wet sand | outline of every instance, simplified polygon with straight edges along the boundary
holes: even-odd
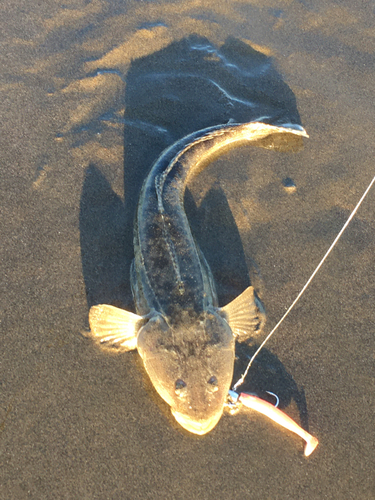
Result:
[[[301,499],[371,499],[375,497],[373,466],[375,460],[374,295],[374,189],[311,285],[253,366],[244,389],[277,392],[284,411],[318,437],[320,445],[309,459],[304,458],[301,440],[251,412],[224,416],[212,432],[202,438],[187,434],[176,425],[149,383],[136,353],[104,355],[85,336],[89,306],[102,302],[133,309],[129,278],[134,210],[142,180],[161,150],[185,134],[212,124],[263,118],[273,123],[302,123],[309,135],[302,150],[289,153],[243,146],[219,158],[190,184],[186,202],[191,224],[213,270],[222,305],[240,293],[251,280],[258,289],[267,312],[266,329],[253,345],[238,351],[241,363],[284,313],[323,256],[373,176],[374,58],[375,44],[372,7],[356,2],[257,2],[115,2],[74,0],[60,3],[7,2],[0,9],[3,47],[0,61],[1,171],[1,327],[2,351],[0,367],[0,498],[165,499]],[[295,193],[286,191],[282,183],[290,177],[296,185]]]

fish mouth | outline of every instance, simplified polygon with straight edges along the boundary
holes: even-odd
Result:
[[[172,410],[171,411],[177,422],[185,429],[190,432],[199,435],[203,435],[211,431],[216,425],[220,419],[222,414],[222,410],[207,419],[203,419],[195,420],[185,414]]]

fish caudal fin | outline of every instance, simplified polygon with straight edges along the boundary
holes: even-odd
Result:
[[[123,350],[132,350],[137,348],[137,333],[141,325],[143,318],[135,314],[115,307],[110,305],[103,304],[91,307],[89,314],[89,322],[91,331],[89,335],[103,347],[121,348]]]
[[[263,307],[260,301],[256,296],[254,292],[254,288],[250,286],[235,299],[225,306],[220,309],[225,315],[226,320],[231,328],[233,334],[237,340],[242,341],[256,334],[260,333],[265,322],[265,315]]]

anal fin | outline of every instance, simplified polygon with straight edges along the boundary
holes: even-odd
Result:
[[[110,347],[119,348],[126,351],[136,349],[137,345],[137,334],[139,329],[142,325],[143,318],[138,315],[118,308],[110,305],[102,304],[91,307],[89,314],[90,336],[103,347]]]
[[[220,309],[223,313],[232,331],[235,338],[241,342],[250,337],[260,333],[264,325],[266,319],[264,309],[260,301],[254,292],[254,288],[250,286],[230,303]]]

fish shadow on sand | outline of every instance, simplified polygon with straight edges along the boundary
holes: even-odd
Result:
[[[211,186],[198,207],[190,191],[186,190],[185,201],[185,209],[196,241],[203,253],[213,274],[220,306],[226,305],[238,296],[240,292],[252,284],[259,290],[260,283],[254,284],[250,277],[255,269],[255,263],[246,258],[238,229],[227,199],[219,183],[217,182]]]
[[[82,192],[80,218],[82,265],[89,307],[99,303],[107,303],[133,310],[129,278],[129,270],[133,255],[133,222],[141,186],[152,164],[164,149],[189,133],[206,127],[229,122],[245,122],[259,120],[276,125],[288,123],[301,124],[294,95],[275,68],[272,59],[243,42],[231,37],[219,50],[203,37],[193,36],[173,43],[163,49],[148,56],[133,61],[126,75],[124,126],[124,202],[113,191],[105,176],[92,164],[87,170]],[[218,290],[220,305],[224,305],[241,293],[250,283],[249,272],[257,276],[256,268],[244,251],[236,224],[225,196],[217,184],[208,190],[198,208],[191,194],[187,192],[185,199],[187,213],[195,236],[212,270]],[[264,394],[266,390],[278,393],[281,407],[286,407],[293,398],[298,406],[303,426],[307,429],[307,410],[304,396],[276,356],[264,349],[254,364],[251,373],[241,390]],[[235,381],[257,346],[253,345],[237,345],[236,354]]]
[[[85,283],[88,306],[100,303],[107,303],[121,307],[128,307],[132,302],[132,298],[129,283],[129,263],[133,255],[132,235],[126,231],[126,221],[123,201],[113,190],[106,178],[96,166],[90,165],[86,171],[81,197],[80,210],[80,227],[81,253],[83,274]]]

